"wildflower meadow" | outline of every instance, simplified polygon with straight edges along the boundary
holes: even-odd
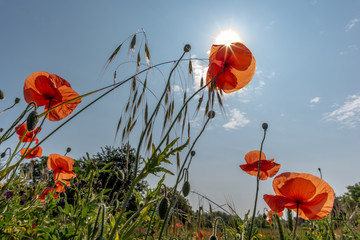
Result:
[[[199,153],[209,151],[197,146],[204,139],[218,143],[218,152],[223,152],[222,139],[207,139],[206,133],[214,120],[226,114],[228,95],[243,92],[251,85],[258,68],[256,50],[239,41],[211,45],[208,56],[200,57],[192,55],[194,47],[186,42],[175,57],[173,51],[168,51],[170,60],[158,63],[153,60],[156,50],[151,48],[151,40],[143,28],[116,44],[104,60],[100,77],[107,76],[106,80],[100,81],[101,87],[87,91],[72,86],[71,78],[42,69],[35,69],[23,78],[23,86],[18,86],[23,96],[11,96],[0,86],[0,239],[107,239],[111,240],[122,239],[190,239],[237,239],[242,240],[269,239],[360,239],[360,185],[355,183],[347,187],[347,193],[337,194],[328,179],[322,176],[322,168],[318,167],[316,176],[311,170],[303,171],[288,169],[286,160],[273,158],[276,153],[266,147],[272,136],[271,128],[281,128],[265,118],[257,127],[259,131],[253,133],[256,147],[239,154],[239,162],[232,167],[240,174],[248,177],[248,182],[239,184],[234,190],[253,197],[251,204],[243,207],[249,210],[241,215],[231,203],[221,204],[194,188],[196,181],[192,169]],[[91,110],[102,101],[117,94],[119,89],[125,90],[114,102],[113,119],[116,124],[109,138],[114,139],[114,145],[105,145],[94,154],[84,152],[82,158],[74,157],[72,146],[47,154],[46,144],[57,145],[57,135],[84,115],[101,117],[101,113]],[[204,61],[207,67],[196,88],[191,89],[195,66],[196,61]],[[99,122],[86,131],[97,133],[103,131],[104,126]],[[221,185],[221,179],[226,177],[227,172],[219,172],[213,176]],[[190,195],[201,199],[197,207],[189,203]],[[273,190],[262,194],[264,183],[271,183]],[[160,72],[164,81],[157,81],[154,72]],[[14,103],[8,106],[3,103],[5,99],[14,99]],[[244,183],[253,187],[251,191],[242,190]],[[211,167],[203,164],[203,175],[209,174],[206,169]],[[239,139],[247,139],[246,135],[239,134]],[[20,102],[26,102],[26,108],[20,107]],[[154,83],[160,91],[153,91]],[[265,204],[265,208],[258,207],[260,203]],[[169,184],[168,178],[173,179],[173,184]],[[127,77],[125,70],[132,73]],[[200,119],[196,124],[194,118]]]

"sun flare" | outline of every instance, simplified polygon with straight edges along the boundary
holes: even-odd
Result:
[[[228,30],[222,30],[217,36],[215,40],[215,44],[224,44],[228,46],[232,43],[235,42],[241,42],[241,39],[238,33],[235,31],[231,29],[226,29]]]

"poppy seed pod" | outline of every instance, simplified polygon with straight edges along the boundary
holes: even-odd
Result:
[[[14,102],[16,103],[14,104],[18,104],[20,102],[20,98],[15,98]]]
[[[196,152],[195,151],[191,151],[191,155],[192,157],[196,155]]]
[[[3,128],[0,128],[0,134],[3,130]]]
[[[212,110],[210,110],[207,115],[208,115],[209,120],[210,119],[213,119],[215,116],[215,112]]]
[[[6,156],[6,152],[2,152],[0,156],[0,158],[4,158]]]
[[[185,181],[182,188],[182,192],[185,198],[186,197],[187,197],[190,192],[190,185],[189,181]]]
[[[191,45],[190,44],[186,44],[184,47],[184,52],[189,52],[191,49]]]
[[[167,197],[163,197],[160,202],[158,206],[158,215],[160,219],[164,220],[166,216],[166,213],[169,207],[169,201]]]
[[[39,120],[37,112],[35,110],[33,111],[28,115],[27,122],[27,128],[29,132],[33,131],[36,127],[38,123],[38,119]]]
[[[210,240],[217,240],[218,239],[215,235],[211,235],[209,239]]]
[[[71,150],[72,150],[69,146],[66,150],[67,153],[71,152]]]
[[[268,125],[267,123],[263,123],[262,126],[262,127],[265,131],[266,129],[267,131]]]
[[[2,100],[6,97],[5,96],[2,90],[0,88],[0,100]]]

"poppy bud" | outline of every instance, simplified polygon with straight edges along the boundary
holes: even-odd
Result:
[[[36,127],[38,123],[38,119],[39,120],[37,112],[35,110],[33,111],[28,115],[27,122],[27,129],[29,132],[33,131]]]
[[[210,119],[213,119],[215,116],[215,112],[212,110],[210,110],[207,115],[208,115],[209,120]]]
[[[182,192],[185,198],[186,197],[187,197],[190,192],[190,185],[189,181],[185,181],[182,188]]]
[[[0,134],[3,130],[3,128],[0,128]]]
[[[72,150],[69,146],[66,150],[67,153],[71,152],[71,150]]]
[[[122,170],[119,170],[118,173],[120,179],[123,180],[125,179],[125,176]]]
[[[2,152],[0,156],[2,158],[6,156],[6,153],[4,152]]]
[[[166,216],[166,213],[169,207],[169,201],[167,197],[163,197],[160,202],[158,206],[158,215],[160,219],[164,220]]]
[[[218,239],[215,235],[211,235],[209,239],[210,240],[217,240]]]
[[[2,100],[6,97],[5,96],[2,90],[0,88],[0,100]]]
[[[191,151],[191,155],[192,157],[195,156],[196,152],[195,151]]]
[[[267,131],[268,125],[267,123],[263,123],[262,126],[262,127],[265,131],[266,129]]]
[[[16,103],[14,104],[18,104],[20,102],[20,98],[15,98],[14,102]]]
[[[184,47],[184,52],[189,52],[191,49],[191,45],[190,44],[186,44]]]
[[[142,201],[139,202],[139,207],[142,208],[144,207],[145,203]]]

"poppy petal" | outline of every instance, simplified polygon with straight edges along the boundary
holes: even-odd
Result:
[[[73,170],[74,161],[72,158],[65,156],[64,156],[57,154],[50,154],[48,158],[47,165],[50,170],[52,170],[61,169],[65,171],[70,172]]]
[[[265,160],[266,158],[266,157],[264,153],[265,152],[261,152],[261,157],[260,155],[260,151],[256,150],[255,150],[248,152],[244,157],[245,161],[249,164],[256,162],[258,162],[260,160]]]
[[[241,71],[247,70],[251,64],[253,60],[253,56],[250,50],[243,44],[239,42],[235,43],[232,43],[228,48],[229,53],[230,52],[228,59],[226,61],[234,68]]]
[[[285,205],[289,203],[293,202],[291,199],[281,196],[265,194],[263,197],[264,200],[268,205],[274,212],[281,212],[285,209]]]
[[[58,88],[60,89],[62,98],[60,102],[56,101],[52,101],[50,107],[50,108],[57,107],[51,111],[47,116],[47,118],[51,121],[58,121],[66,117],[71,114],[81,101],[81,99],[76,100],[76,101],[61,105],[62,106],[56,107],[56,106],[62,103],[75,98],[81,96],[70,87],[64,86],[60,87]],[[49,109],[46,105],[44,111],[48,111]]]

